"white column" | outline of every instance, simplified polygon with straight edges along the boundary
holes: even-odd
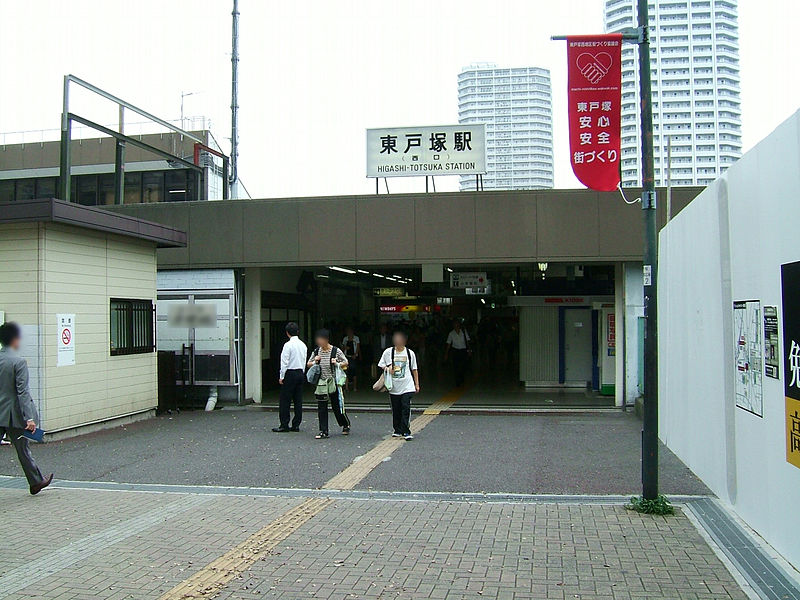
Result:
[[[624,287],[624,268],[622,263],[615,264],[615,306],[614,310],[615,328],[615,359],[614,363],[615,373],[615,406],[620,407],[624,405],[625,358],[624,345],[626,326],[626,319]]]
[[[245,305],[244,314],[244,335],[245,357],[244,363],[245,373],[245,398],[251,398],[256,403],[261,403],[262,399],[261,339],[261,268],[245,268],[244,284]]]
[[[624,398],[627,404],[633,404],[639,395],[639,356],[643,350],[639,346],[639,318],[644,316],[643,282],[642,263],[634,262],[623,263],[624,279],[624,316]]]

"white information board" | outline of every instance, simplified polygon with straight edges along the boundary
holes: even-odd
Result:
[[[366,133],[366,176],[372,178],[385,177],[456,175],[486,173],[485,124],[464,124],[460,125],[411,127],[376,129],[368,129]]]
[[[75,364],[75,314],[57,314],[57,330],[58,334],[57,347],[57,366],[67,366]]]

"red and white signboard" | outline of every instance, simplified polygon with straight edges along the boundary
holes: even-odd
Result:
[[[620,183],[620,154],[621,52],[622,34],[588,36],[571,36],[567,37],[568,79],[568,109],[571,161],[574,174],[585,186],[598,191],[614,191]]]
[[[75,314],[57,314],[57,330],[58,334],[57,347],[57,366],[67,366],[75,364]]]

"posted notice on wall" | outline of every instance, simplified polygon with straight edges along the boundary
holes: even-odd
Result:
[[[800,262],[794,262],[781,265],[782,299],[783,327],[783,349],[785,406],[786,461],[800,469]]]
[[[57,367],[75,365],[75,314],[57,314],[57,330],[58,334],[57,349]]]
[[[757,300],[734,302],[733,306],[734,342],[736,363],[735,368],[735,388],[736,406],[759,417],[763,417],[763,395],[762,391],[763,371],[763,360],[761,330],[762,326],[761,303]]]

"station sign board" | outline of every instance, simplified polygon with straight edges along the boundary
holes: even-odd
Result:
[[[470,287],[464,288],[465,292],[465,295],[478,295],[476,296],[491,295],[492,293],[492,288],[490,280],[485,285],[481,286]]]
[[[430,126],[366,129],[366,176],[370,178],[387,177],[485,174],[486,170],[485,124],[462,124],[460,125]]]
[[[450,287],[455,289],[470,288],[478,288],[487,286],[489,284],[486,272],[452,272],[450,275]]]

